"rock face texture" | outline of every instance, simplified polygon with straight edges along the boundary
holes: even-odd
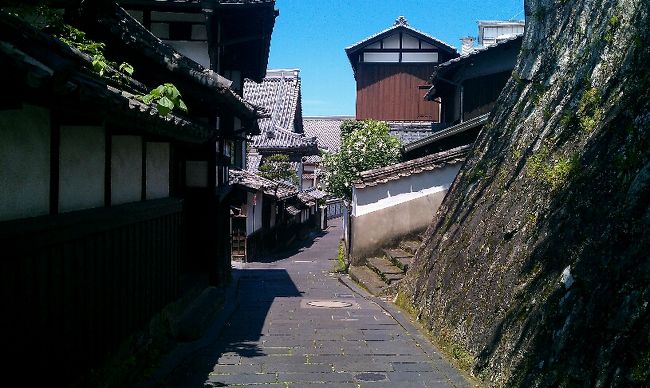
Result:
[[[471,362],[472,372],[492,385],[529,386],[646,386],[650,380],[650,208],[650,3],[646,0],[526,0],[527,26],[519,62],[486,126],[427,233],[427,238],[401,288],[400,299],[412,307],[421,322]]]

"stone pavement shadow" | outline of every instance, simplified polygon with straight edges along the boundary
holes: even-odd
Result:
[[[194,352],[191,357],[185,360],[160,386],[171,387],[203,386],[207,384],[211,386],[225,386],[219,384],[219,376],[209,375],[218,368],[234,370],[240,369],[255,370],[255,358],[268,355],[264,348],[259,346],[263,341],[263,336],[269,336],[267,321],[272,304],[277,302],[278,298],[302,297],[302,293],[296,287],[286,270],[282,269],[242,269],[233,271],[238,281],[237,297],[238,305],[230,317],[223,326],[217,339]]]

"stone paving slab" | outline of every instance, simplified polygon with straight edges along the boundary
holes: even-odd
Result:
[[[294,255],[271,263],[242,263],[239,277],[237,307],[224,325],[218,338],[189,357],[165,379],[165,386],[174,387],[205,386],[308,387],[388,387],[469,386],[463,377],[435,353],[425,352],[405,326],[367,293],[346,285],[330,274],[332,266],[330,259],[335,256],[341,232],[340,226],[334,225],[326,235],[317,238],[311,246],[297,251]],[[353,301],[352,306],[327,308],[305,307],[305,300],[334,301]]]

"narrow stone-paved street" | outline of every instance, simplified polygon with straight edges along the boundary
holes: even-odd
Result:
[[[446,361],[409,325],[402,325],[405,318],[397,319],[378,304],[366,293],[339,280],[338,275],[331,274],[341,232],[340,221],[334,221],[325,233],[315,239],[311,245],[269,263],[249,263],[236,270],[238,279],[238,306],[223,328],[218,340],[194,353],[165,380],[164,385],[177,387],[251,385],[286,387],[435,387],[470,386],[468,382]]]

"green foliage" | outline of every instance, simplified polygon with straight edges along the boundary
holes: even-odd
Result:
[[[349,135],[353,132],[361,129],[365,126],[363,121],[359,121],[352,119],[348,119],[343,122],[340,127],[341,135],[342,138]]]
[[[341,273],[347,273],[348,268],[348,264],[346,260],[344,242],[340,240],[338,247],[337,255],[336,260],[336,265],[334,271],[334,272]]]
[[[595,88],[591,88],[585,91],[578,105],[578,109],[576,114],[579,121],[579,125],[582,130],[586,132],[591,132],[595,127],[602,117],[603,111],[602,107],[600,106],[601,102],[601,95],[599,89]]]
[[[86,33],[71,25],[64,23],[62,16],[59,12],[45,5],[38,5],[36,6],[23,6],[10,9],[9,13],[22,19],[34,27],[38,29],[49,33],[67,45],[80,51],[88,55],[92,58],[92,64],[93,70],[103,76],[109,67],[120,71],[112,76],[119,81],[122,75],[132,76],[134,70],[133,66],[125,62],[118,64],[107,59],[104,54],[106,47],[105,43],[96,41],[88,38]]]
[[[259,168],[260,175],[268,179],[279,181],[284,181],[296,185],[298,184],[298,177],[295,171],[292,170],[290,162],[289,156],[284,154],[275,154],[263,159],[263,160]]]
[[[352,196],[352,185],[362,171],[386,166],[400,161],[400,143],[397,138],[390,136],[388,125],[384,122],[368,120],[357,122],[344,122],[341,127],[342,133],[342,142],[340,152],[335,154],[325,155],[324,162],[327,173],[326,177],[327,191],[338,197],[350,200]]]
[[[603,40],[607,43],[612,43],[614,38],[614,35],[616,31],[620,25],[620,18],[616,15],[612,15],[608,20],[607,31],[603,37]]]
[[[176,108],[187,113],[187,107],[183,101],[180,93],[174,84],[166,83],[152,90],[146,95],[139,97],[143,102],[147,104],[155,103],[159,114],[166,117],[170,112]]]
[[[545,144],[534,154],[527,160],[526,171],[528,176],[541,180],[548,185],[554,190],[564,185],[569,179],[573,175],[578,171],[580,164],[577,155],[552,157],[548,148]]]

